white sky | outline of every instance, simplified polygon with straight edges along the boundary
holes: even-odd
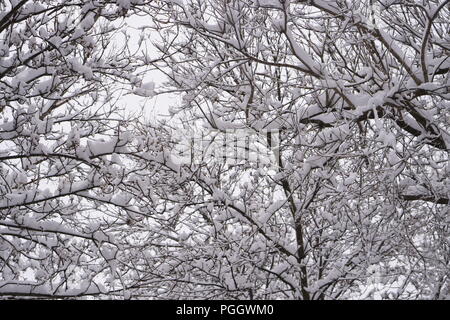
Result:
[[[134,94],[130,94],[124,95],[119,99],[118,103],[126,108],[126,110],[131,112],[135,110],[140,110],[143,105],[144,107],[146,120],[155,120],[155,118],[160,118],[169,116],[169,107],[179,105],[181,101],[181,94],[158,94],[151,98],[142,97]],[[148,25],[148,17],[134,16],[126,21],[127,25],[126,29],[131,37],[128,43],[131,49],[136,49],[138,40],[141,33],[138,28]],[[151,70],[145,74],[143,82],[155,82],[155,92],[164,91],[163,86],[163,82],[167,80],[167,77],[161,72],[157,70]],[[159,54],[155,47],[149,47],[151,44],[149,40],[143,43],[149,45],[144,49],[148,50],[150,59],[158,58]],[[150,38],[154,41],[158,39],[156,32],[155,33],[155,37]]]

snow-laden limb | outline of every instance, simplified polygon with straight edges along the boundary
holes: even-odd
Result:
[[[85,296],[96,296],[107,292],[102,286],[95,283],[87,281],[86,283],[82,283],[77,289],[59,290],[53,290],[48,285],[39,283],[11,281],[2,281],[0,284],[0,296],[14,296],[21,297],[21,296],[38,298],[36,297],[53,298],[73,298]]]

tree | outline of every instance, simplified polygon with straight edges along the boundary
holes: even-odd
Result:
[[[448,226],[449,180],[448,151],[450,143],[448,130],[449,68],[448,1],[413,2],[409,1],[245,1],[173,1],[161,7],[154,26],[164,40],[159,47],[165,58],[154,65],[169,75],[171,90],[184,91],[183,104],[173,112],[220,132],[232,134],[236,128],[266,133],[265,143],[272,149],[272,132],[279,134],[274,171],[240,162],[231,165],[218,159],[180,167],[179,172],[185,184],[192,184],[191,196],[181,199],[173,226],[179,233],[189,229],[188,235],[175,243],[181,250],[174,249],[160,271],[161,277],[171,281],[164,293],[169,297],[275,298],[324,299],[381,297],[406,299],[423,298],[443,299],[447,297],[449,263]]]
[[[102,298],[213,299],[349,299],[353,298],[448,299],[449,242],[448,90],[449,46],[448,0],[422,2],[402,1],[334,1],[254,0],[78,1],[1,1],[0,35],[0,296],[65,298],[91,296]],[[117,101],[129,93],[149,97],[156,95],[153,83],[143,81],[148,71],[157,69],[169,78],[165,91],[182,94],[183,102],[171,110],[171,120],[146,124],[139,112],[132,116]],[[134,43],[130,18],[146,18]],[[150,45],[160,50],[157,58],[150,58]]]
[[[0,116],[2,122],[0,129],[0,296],[65,297],[106,294],[127,294],[125,280],[117,261],[119,249],[127,250],[119,242],[128,235],[125,231],[136,208],[130,195],[123,192],[131,173],[138,169],[127,166],[127,155],[138,151],[139,136],[134,133],[132,116],[125,117],[117,99],[126,92],[147,96],[153,95],[151,86],[143,83],[139,67],[144,66],[145,55],[130,46],[128,32],[123,28],[129,15],[138,13],[140,7],[149,5],[148,1],[1,1],[0,6]]]

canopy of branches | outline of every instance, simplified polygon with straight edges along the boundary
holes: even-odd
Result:
[[[115,0],[36,0],[1,0],[0,9],[0,297],[190,299],[449,299],[450,223],[449,105],[450,0],[308,0]],[[145,109],[139,110],[128,97],[142,96],[149,105],[153,96],[167,93],[179,96],[181,102],[170,109],[171,118],[146,120]],[[165,82],[147,82],[148,75],[157,71],[165,76]]]

